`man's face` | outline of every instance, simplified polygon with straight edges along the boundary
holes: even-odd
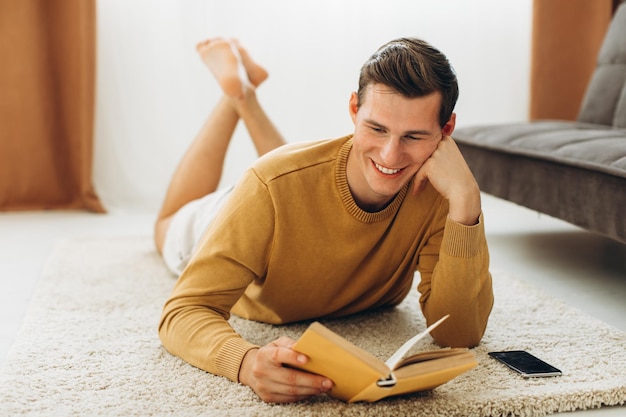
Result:
[[[430,157],[437,147],[444,134],[450,135],[454,127],[454,115],[442,130],[439,121],[439,113],[441,102],[441,94],[437,92],[424,97],[414,98],[407,98],[389,87],[379,84],[368,86],[361,107],[357,109],[357,94],[353,93],[350,100],[350,113],[355,127],[353,146],[348,158],[347,173],[348,182],[355,201],[365,210],[375,211],[384,207],[414,176],[426,160]]]

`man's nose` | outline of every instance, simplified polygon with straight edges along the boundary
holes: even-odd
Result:
[[[391,137],[386,140],[386,141],[381,150],[381,162],[386,166],[392,168],[397,168],[396,164],[400,161],[401,153],[402,155],[401,142],[399,138]]]

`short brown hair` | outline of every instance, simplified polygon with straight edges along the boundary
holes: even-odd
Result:
[[[441,128],[449,121],[459,96],[457,77],[446,56],[438,50],[426,42],[416,38],[398,38],[387,43],[379,48],[362,66],[359,79],[358,93],[358,107],[363,102],[366,87],[373,84],[382,84],[392,88],[404,96],[409,98],[422,97],[438,91],[442,94],[442,101],[439,116]]]

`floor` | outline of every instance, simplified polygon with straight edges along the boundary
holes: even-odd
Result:
[[[626,332],[626,245],[590,233],[563,222],[484,194],[483,202],[491,259],[492,270],[504,270],[541,288],[549,294],[566,302]],[[42,267],[56,240],[81,236],[101,236],[150,235],[154,214],[137,211],[125,211],[117,210],[105,215],[72,212],[0,213],[0,367],[4,364],[8,352],[18,331]],[[606,417],[626,414],[626,406],[569,413],[578,416],[597,416]]]

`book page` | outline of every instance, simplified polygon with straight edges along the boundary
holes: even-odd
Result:
[[[468,351],[468,348],[444,348],[432,350],[419,352],[409,356],[405,358],[397,365],[396,370],[407,365],[416,363],[429,361],[446,357],[454,356]]]
[[[390,370],[395,370],[406,354],[417,342],[423,338],[428,334],[435,328],[450,316],[446,315],[430,326],[427,329],[410,339],[401,346],[385,363]]]

